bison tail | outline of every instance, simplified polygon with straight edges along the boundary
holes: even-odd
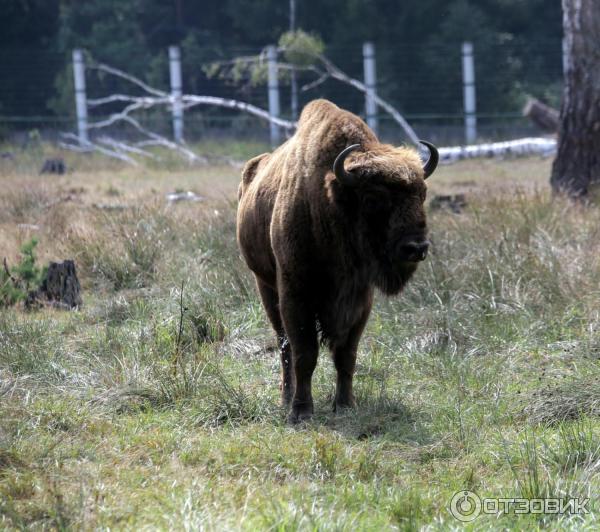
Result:
[[[249,160],[245,165],[242,171],[242,182],[246,185],[252,182],[255,176],[258,167],[260,162],[266,157],[271,154],[268,153],[264,153]]]
[[[238,199],[241,199],[245,189],[253,180],[255,176],[260,162],[264,159],[266,159],[269,153],[264,153],[247,161],[243,168],[242,173],[242,180],[239,187],[238,192]]]

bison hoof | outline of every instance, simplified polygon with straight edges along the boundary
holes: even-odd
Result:
[[[313,407],[312,403],[308,404],[293,405],[290,413],[288,417],[288,422],[293,425],[308,421],[310,420],[313,414]]]
[[[350,397],[336,398],[333,403],[333,412],[342,412],[348,409],[354,409],[356,406],[356,402],[353,396]]]

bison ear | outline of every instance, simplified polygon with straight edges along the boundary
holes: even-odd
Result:
[[[345,171],[344,164],[345,160],[350,153],[360,148],[360,144],[354,144],[344,149],[336,158],[333,165],[333,171],[338,181],[346,186],[356,186],[358,183],[358,177],[354,173]]]
[[[438,164],[439,158],[439,153],[436,147],[432,144],[426,141],[420,140],[419,142],[428,148],[430,153],[429,158],[423,167],[424,175],[424,179],[427,179],[435,170]]]

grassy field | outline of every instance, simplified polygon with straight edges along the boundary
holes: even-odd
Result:
[[[20,244],[37,236],[40,262],[75,258],[83,288],[84,306],[79,312],[0,310],[0,528],[67,529],[405,530],[463,528],[447,509],[455,492],[469,489],[483,498],[590,498],[588,514],[483,514],[465,526],[469,529],[599,529],[600,454],[600,206],[575,206],[551,197],[547,182],[551,162],[540,159],[468,162],[441,168],[430,181],[430,194],[465,192],[469,204],[462,214],[430,211],[432,252],[402,296],[390,299],[379,296],[359,351],[356,387],[358,410],[336,415],[330,412],[335,378],[329,356],[323,352],[315,376],[315,420],[300,428],[288,427],[278,399],[279,364],[274,340],[235,242],[236,191],[240,169],[230,164],[188,167],[174,160],[133,168],[103,159],[64,154],[71,172],[64,176],[38,176],[41,159],[51,148],[39,146],[34,153],[0,161],[0,248],[11,264],[17,262]],[[193,190],[205,200],[168,205],[164,195],[175,190]],[[261,146],[237,146],[236,158],[260,152]],[[206,153],[218,153],[223,147],[205,146]]]

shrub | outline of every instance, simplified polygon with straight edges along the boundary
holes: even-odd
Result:
[[[21,257],[19,263],[10,269],[5,259],[3,268],[0,272],[0,306],[8,306],[13,305],[25,299],[30,291],[40,285],[47,268],[41,268],[37,266],[36,261],[35,249],[38,243],[37,238],[34,238],[24,243],[21,248]]]

